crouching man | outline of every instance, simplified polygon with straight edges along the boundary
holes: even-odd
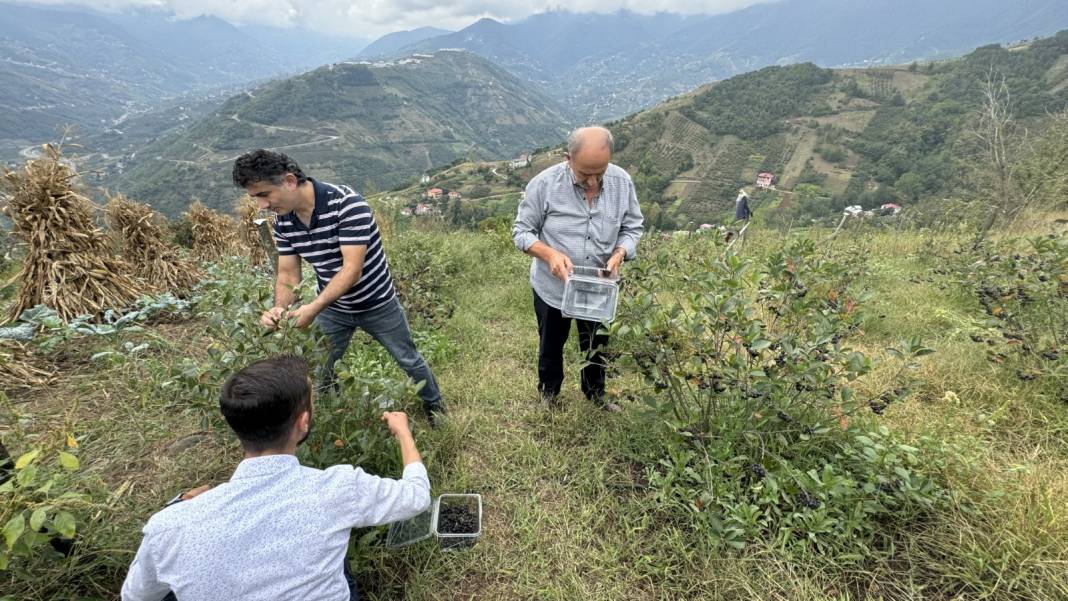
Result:
[[[312,418],[312,388],[305,360],[292,356],[278,356],[251,364],[231,377],[222,388],[220,406],[222,414],[241,442],[245,454],[229,481],[209,490],[206,486],[184,493],[151,518],[143,529],[144,537],[122,588],[122,600],[157,601],[175,596],[182,601],[215,600],[346,600],[359,598],[345,559],[351,529],[407,519],[427,509],[431,501],[429,480],[403,412],[387,412],[381,417],[400,446],[404,469],[401,481],[378,477],[351,465],[338,465],[321,470],[299,465],[295,449],[309,436]]]

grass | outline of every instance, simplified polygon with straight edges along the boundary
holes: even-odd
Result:
[[[446,426],[433,432],[416,423],[416,439],[425,453],[435,493],[480,492],[484,502],[483,535],[470,551],[441,552],[429,541],[391,552],[378,547],[357,570],[365,597],[374,600],[502,599],[590,600],[641,599],[1068,599],[1068,407],[1038,397],[1038,392],[1000,372],[969,337],[983,315],[974,300],[946,277],[933,274],[926,234],[845,232],[841,244],[858,244],[871,255],[871,314],[857,342],[873,353],[905,337],[920,335],[937,352],[925,358],[919,376],[922,384],[910,400],[891,407],[884,422],[910,438],[935,437],[955,460],[945,479],[959,497],[954,509],[933,515],[922,528],[900,533],[898,549],[849,569],[819,557],[792,557],[757,541],[740,553],[717,552],[686,520],[658,508],[640,456],[657,444],[642,408],[631,405],[621,416],[598,412],[578,392],[578,344],[569,343],[563,408],[551,413],[536,398],[536,330],[527,275],[528,260],[497,235],[418,231],[394,236],[430,236],[439,250],[462,264],[461,275],[446,288],[457,309],[439,332],[454,350],[433,367],[452,414]],[[175,491],[225,480],[240,457],[230,432],[211,430],[201,411],[173,405],[159,386],[163,375],[184,356],[203,356],[204,323],[196,321],[156,326],[117,340],[75,340],[61,348],[63,375],[55,387],[8,393],[32,442],[69,428],[78,436],[82,484],[98,493],[102,505],[85,530],[87,542],[69,561],[36,560],[0,574],[0,589],[19,598],[114,597],[139,540],[139,528]],[[150,355],[108,368],[88,360],[92,353],[129,339],[150,341]],[[753,232],[744,252],[758,253],[777,245],[770,231]],[[192,435],[200,442],[178,453],[173,445]],[[0,432],[12,437],[13,423]]]

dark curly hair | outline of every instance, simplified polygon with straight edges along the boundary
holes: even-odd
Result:
[[[299,185],[309,179],[296,162],[285,154],[263,149],[258,149],[249,152],[237,158],[233,167],[232,176],[234,184],[243,188],[255,183],[268,181],[277,185],[282,183],[283,176],[288,173],[295,175]]]

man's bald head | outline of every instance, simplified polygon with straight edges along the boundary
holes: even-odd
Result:
[[[614,142],[611,133],[603,127],[585,127],[574,130],[569,136],[567,159],[575,177],[576,182],[590,194],[600,190],[601,182],[610,162]]]
[[[614,140],[610,131],[604,127],[596,126],[591,126],[587,127],[581,127],[572,131],[568,137],[568,153],[569,157],[574,158],[585,149],[594,150],[601,152],[607,150],[607,153],[610,157],[614,148]]]

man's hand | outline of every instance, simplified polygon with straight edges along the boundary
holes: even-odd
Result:
[[[284,316],[286,310],[282,307],[276,306],[262,313],[260,321],[263,326],[273,329],[277,327],[279,323]]]
[[[381,420],[385,422],[391,433],[397,439],[406,434],[410,436],[408,417],[405,412],[383,412]]]
[[[182,494],[181,497],[183,501],[189,500],[205,492],[211,488],[211,485],[203,485],[192,489]]]
[[[304,328],[310,325],[320,311],[316,309],[311,305],[302,305],[296,309],[288,312],[286,316],[295,320],[294,325],[299,328]]]
[[[612,276],[618,276],[620,268],[626,256],[626,251],[621,248],[617,248],[609,258],[606,265],[606,269]]]
[[[547,262],[552,274],[563,281],[566,281],[568,277],[573,271],[573,264],[569,257],[565,254],[556,250],[552,250],[552,254],[548,258]]]

